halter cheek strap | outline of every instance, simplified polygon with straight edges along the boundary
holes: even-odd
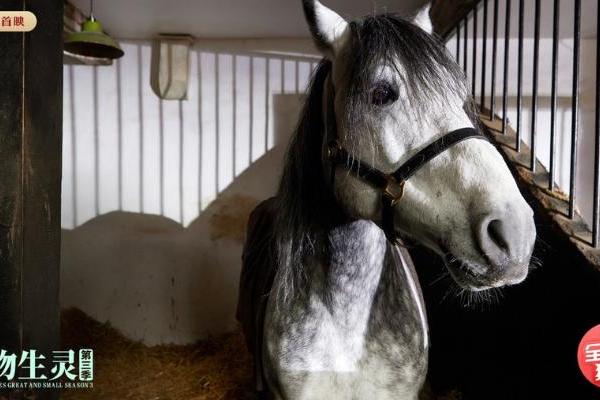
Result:
[[[470,138],[487,140],[489,139],[474,128],[462,128],[450,132],[423,148],[392,173],[385,173],[356,158],[352,158],[345,148],[341,145],[337,137],[337,132],[335,124],[335,116],[333,112],[333,88],[328,78],[327,83],[328,89],[324,103],[326,119],[326,130],[327,146],[325,152],[325,158],[329,165],[332,183],[336,166],[342,167],[355,174],[361,179],[381,191],[382,215],[382,228],[389,240],[393,241],[398,237],[394,228],[393,208],[403,196],[406,181],[426,164],[437,156],[456,144]]]

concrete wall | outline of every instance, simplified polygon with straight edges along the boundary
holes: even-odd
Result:
[[[205,336],[234,329],[238,281],[247,215],[256,204],[274,193],[279,175],[284,147],[295,125],[304,90],[317,60],[309,40],[213,40],[196,42],[191,53],[191,75],[187,101],[162,101],[152,92],[149,84],[151,43],[147,41],[123,41],[125,56],[113,65],[97,67],[66,65],[64,69],[64,142],[62,220],[63,232],[61,298],[62,307],[77,307],[100,321],[108,321],[128,336],[148,344],[192,342]]]

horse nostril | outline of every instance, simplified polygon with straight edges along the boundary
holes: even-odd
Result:
[[[492,264],[496,264],[500,265],[513,255],[514,250],[515,240],[519,240],[514,236],[519,232],[513,232],[507,222],[502,218],[487,216],[480,222],[478,236],[480,249]]]
[[[478,222],[476,233],[479,249],[483,256],[494,270],[507,272],[511,268],[518,272],[521,271],[523,266],[527,264],[533,248],[533,240],[535,237],[535,226],[533,222],[533,218],[529,215],[525,215],[517,208],[509,208],[505,211],[501,212],[497,211],[493,214],[484,215]]]
[[[506,252],[509,250],[509,246],[505,237],[504,236],[504,228],[503,223],[500,219],[495,219],[490,221],[487,228],[487,232],[490,240],[494,242],[497,247]]]

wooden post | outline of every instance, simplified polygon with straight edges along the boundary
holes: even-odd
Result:
[[[62,130],[62,42],[63,0],[36,1],[6,0],[2,4],[2,11],[26,10],[33,12],[38,20],[37,27],[30,33],[0,33],[0,348],[19,354],[23,350],[33,349],[48,356],[60,349],[59,318],[60,211]],[[38,392],[27,391],[27,398],[44,399],[58,399],[58,392],[45,389]],[[11,393],[11,399],[24,397],[24,393]]]

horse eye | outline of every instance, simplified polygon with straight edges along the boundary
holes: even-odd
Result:
[[[398,93],[392,85],[386,82],[380,82],[375,85],[372,91],[372,104],[379,106],[384,106],[390,104],[394,102],[398,99]]]

